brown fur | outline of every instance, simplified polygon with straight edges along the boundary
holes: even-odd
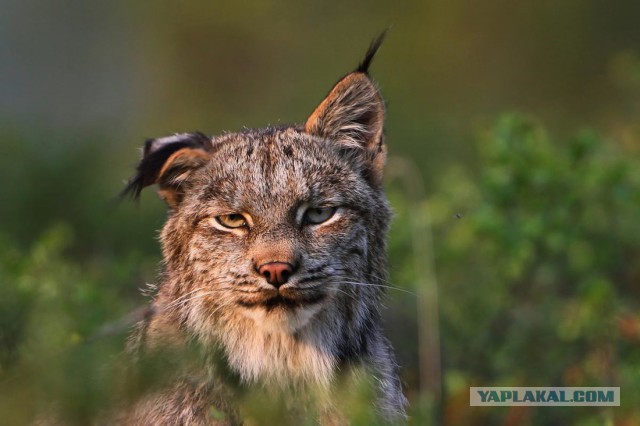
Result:
[[[222,381],[207,360],[215,350],[221,352],[224,366],[245,388],[259,387],[276,392],[297,391],[288,395],[301,403],[310,395],[319,395],[319,421],[328,424],[342,421],[331,401],[340,378],[363,368],[376,384],[375,404],[381,417],[391,420],[403,420],[405,403],[392,350],[382,333],[380,308],[387,276],[385,242],[391,212],[381,187],[386,148],[383,138],[384,104],[376,86],[362,67],[339,81],[302,127],[271,128],[226,134],[208,139],[199,134],[183,134],[147,142],[137,175],[127,189],[137,194],[147,184],[157,183],[171,210],[160,237],[163,250],[164,275],[153,302],[154,316],[140,324],[132,340],[132,351],[143,352],[154,348],[197,343],[205,361],[196,368],[178,373],[172,383],[155,391],[122,412],[122,422],[138,420],[152,424],[214,424],[204,407],[211,406],[228,413],[227,422],[232,425],[235,414],[228,392],[220,390]],[[290,265],[292,275],[279,289],[267,283],[257,268],[272,262]],[[226,227],[221,216],[242,213],[247,226]],[[334,213],[321,223],[308,222],[310,210],[318,215]],[[380,39],[363,62],[368,66]]]

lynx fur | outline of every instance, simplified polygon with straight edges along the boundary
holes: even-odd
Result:
[[[326,398],[327,412],[331,412],[331,397],[342,376],[364,371],[376,386],[374,403],[381,420],[404,421],[406,403],[391,346],[382,333],[381,304],[386,283],[386,237],[391,214],[382,186],[386,149],[383,132],[384,104],[377,87],[368,74],[368,67],[383,38],[374,41],[358,69],[342,77],[302,126],[270,127],[210,137],[199,133],[185,133],[147,141],[137,171],[124,192],[137,197],[144,187],[157,183],[159,195],[168,203],[169,214],[160,236],[163,254],[163,275],[152,303],[153,314],[137,326],[131,344],[133,352],[197,342],[201,348],[218,348],[230,372],[242,386],[265,390],[295,390],[292,394],[302,400],[306,389],[319,389]],[[222,424],[240,422],[226,391],[219,389],[214,368],[204,363],[201,371],[175,379],[175,383],[140,399],[120,416],[121,423],[161,424]],[[227,413],[224,421],[208,418],[210,406]],[[336,413],[316,419],[323,423],[341,423]]]

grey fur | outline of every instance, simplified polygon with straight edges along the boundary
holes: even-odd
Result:
[[[386,237],[391,213],[380,183],[386,150],[383,138],[384,105],[377,88],[365,72],[356,71],[341,79],[303,127],[268,128],[221,135],[204,142],[201,134],[181,134],[148,142],[135,180],[137,192],[151,180],[156,183],[171,209],[160,236],[163,252],[164,275],[153,302],[153,317],[139,325],[132,338],[132,351],[197,342],[202,348],[219,348],[229,370],[238,377],[243,386],[262,386],[268,389],[320,389],[329,402],[339,378],[363,367],[376,385],[376,406],[382,418],[392,421],[405,420],[405,402],[393,352],[382,330],[380,309],[386,281]],[[202,407],[208,404],[232,412],[225,393],[211,390],[218,386],[215,372],[205,365],[187,380],[178,374],[173,385],[146,396],[120,414],[122,423],[144,419],[151,424],[214,424]],[[257,266],[271,262],[286,262],[296,267],[287,284],[275,290],[257,271]],[[313,225],[302,222],[306,208],[337,207],[336,213],[324,223]],[[248,226],[226,230],[216,217],[234,213],[244,213]],[[320,419],[324,423],[340,422],[338,414]]]

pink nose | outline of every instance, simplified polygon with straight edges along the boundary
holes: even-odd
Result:
[[[283,262],[272,262],[261,265],[258,269],[258,272],[266,279],[268,283],[276,287],[277,288],[281,285],[285,284],[293,273],[293,265]]]

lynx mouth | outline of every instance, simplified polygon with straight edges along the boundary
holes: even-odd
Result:
[[[261,307],[269,311],[277,309],[291,310],[319,303],[326,298],[326,294],[319,293],[308,295],[303,295],[298,292],[295,295],[288,292],[284,294],[281,292],[274,295],[258,300],[239,300],[237,303],[241,306],[247,308],[252,308]]]

